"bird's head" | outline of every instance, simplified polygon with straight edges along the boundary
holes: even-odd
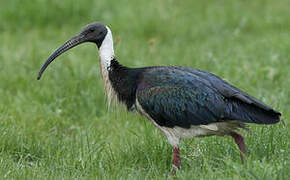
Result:
[[[56,50],[54,52],[47,60],[43,65],[40,70],[37,77],[38,81],[40,79],[42,74],[51,62],[60,55],[72,48],[78,45],[86,42],[90,42],[94,43],[100,48],[105,38],[109,31],[110,31],[108,27],[103,24],[99,22],[95,22],[90,24],[89,24],[83,28],[83,29],[80,33],[73,37]]]
[[[84,28],[76,37],[77,37],[82,40],[80,41],[87,42],[92,42],[97,44],[97,45],[99,49],[108,31],[107,27],[106,26],[99,22],[95,22],[90,24],[89,24],[86,26]]]

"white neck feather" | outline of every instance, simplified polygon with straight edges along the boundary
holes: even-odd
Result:
[[[110,66],[111,61],[114,57],[114,53],[113,40],[111,30],[107,27],[106,26],[107,30],[107,34],[101,45],[99,49],[100,62],[102,67],[106,69]]]
[[[114,56],[113,40],[111,31],[107,26],[107,34],[101,45],[99,49],[99,54],[100,68],[102,77],[104,84],[105,93],[107,94],[108,100],[108,107],[110,107],[111,102],[113,99],[117,99],[116,96],[116,94],[113,89],[109,79],[108,72],[108,68],[109,68],[111,64],[111,60],[113,60]]]

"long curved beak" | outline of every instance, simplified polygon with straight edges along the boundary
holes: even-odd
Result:
[[[85,36],[80,34],[75,36],[63,44],[61,47],[54,51],[54,52],[46,61],[41,68],[38,74],[37,79],[38,81],[41,78],[42,74],[51,62],[59,56],[70,49],[86,41],[84,37]]]

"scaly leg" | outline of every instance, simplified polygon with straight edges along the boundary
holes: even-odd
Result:
[[[247,154],[246,149],[246,148],[243,136],[242,135],[235,132],[231,132],[230,135],[234,138],[235,142],[238,146],[241,152],[241,158],[242,162],[246,165],[246,161],[244,157]]]
[[[176,173],[176,169],[179,169],[181,166],[180,151],[178,147],[174,147],[173,151],[174,155],[174,165],[173,172],[174,176]]]

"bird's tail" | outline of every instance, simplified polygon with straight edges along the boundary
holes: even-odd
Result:
[[[252,104],[242,103],[244,102],[240,102],[232,104],[231,118],[238,120],[242,122],[248,123],[265,124],[273,124],[278,123],[281,119],[281,113],[272,109],[264,109],[256,106]]]

